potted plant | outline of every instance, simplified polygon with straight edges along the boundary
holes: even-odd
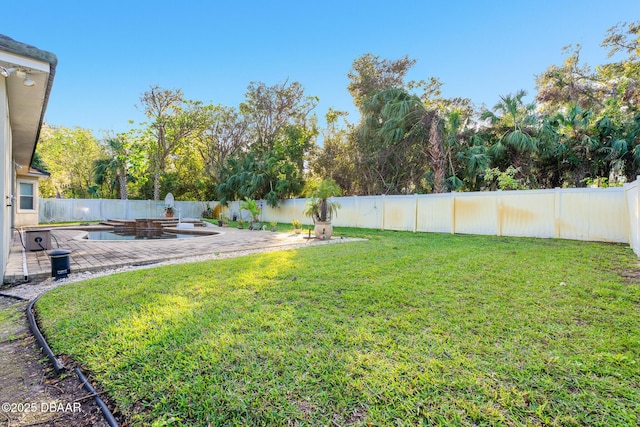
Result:
[[[221,227],[228,225],[228,221],[222,212],[219,216],[218,219],[218,226]]]
[[[333,216],[341,206],[337,202],[330,200],[331,197],[340,196],[342,192],[338,184],[332,179],[328,178],[321,181],[317,181],[310,183],[308,190],[310,199],[305,206],[304,214],[312,218],[314,225],[314,229],[315,237],[319,239],[330,239],[332,235],[332,229],[331,220]]]
[[[201,214],[202,218],[206,218],[211,219],[215,218],[214,211],[214,209],[207,203],[205,208]]]
[[[240,229],[244,229],[244,227],[245,221],[242,219],[238,219],[237,224],[237,228]]]
[[[245,196],[245,201],[240,204],[240,210],[244,210],[248,211],[250,215],[249,224],[249,230],[255,230],[260,228],[259,219],[260,209],[257,205],[256,201]]]
[[[275,221],[271,221],[270,224],[270,230],[273,232],[277,231],[277,222]]]
[[[300,234],[302,229],[302,223],[299,221],[293,218],[292,223],[294,229],[294,233],[296,234]]]
[[[165,217],[170,218],[172,218],[174,215],[174,210],[173,206],[165,206],[164,210],[165,214]]]

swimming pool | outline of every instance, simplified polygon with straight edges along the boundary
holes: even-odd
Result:
[[[137,230],[133,229],[129,231],[88,231],[85,238],[88,240],[98,241],[129,240],[145,240],[168,239],[181,239],[197,237],[201,235],[195,234],[185,234],[167,233],[160,230]]]

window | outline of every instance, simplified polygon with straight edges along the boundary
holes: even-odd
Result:
[[[19,183],[19,208],[22,210],[35,210],[34,199],[34,184],[30,183]]]

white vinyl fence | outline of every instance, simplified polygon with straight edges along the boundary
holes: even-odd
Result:
[[[334,225],[387,230],[404,230],[418,232],[434,232],[570,239],[579,240],[628,243],[640,257],[640,188],[637,180],[622,187],[602,189],[596,188],[455,193],[397,196],[357,196],[333,198],[342,205],[333,221]],[[40,199],[40,222],[84,221],[117,218],[129,219],[162,217],[165,205],[161,202],[128,200],[64,199]],[[311,220],[302,214],[307,199],[288,199],[275,208],[269,207],[264,200],[257,203],[262,207],[261,220],[289,223],[294,219],[310,225]],[[199,218],[207,205],[215,206],[217,202],[176,202],[176,215],[185,218]],[[240,202],[231,202],[223,213],[230,218],[236,217],[248,219],[248,212],[239,210]]]
[[[114,219],[157,218],[164,217],[165,203],[146,200],[122,200],[100,199],[39,199],[39,223],[87,221]],[[200,218],[207,205],[207,202],[175,201],[175,218]]]
[[[625,196],[627,208],[627,220],[629,224],[629,243],[633,249],[636,255],[640,256],[640,175],[634,182],[624,185]]]
[[[629,243],[630,225],[624,188],[618,187],[605,189],[566,189],[455,193],[401,196],[364,196],[333,198],[342,205],[332,223],[337,226],[347,226],[388,230],[404,230],[418,232],[433,232],[550,238]],[[262,216],[265,221],[291,222],[294,217],[309,225],[309,219],[302,216],[305,199],[285,200],[277,209],[264,205]],[[229,205],[232,211],[237,212],[237,206]]]

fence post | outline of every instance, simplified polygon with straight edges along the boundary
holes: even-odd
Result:
[[[386,205],[386,201],[385,194],[383,194],[382,197],[382,208],[381,227],[381,231],[384,231],[385,229],[385,217]]]
[[[497,236],[502,236],[503,220],[503,208],[502,195],[502,191],[500,188],[497,192],[496,198],[497,216],[497,221],[496,228]]]
[[[451,206],[452,204],[452,210],[451,215],[452,213],[452,219],[451,223],[452,225],[451,234],[455,234],[456,232],[456,205],[455,207],[456,201],[456,197],[455,192],[450,193],[452,200]]]
[[[634,207],[633,212],[629,212],[630,214],[633,213],[636,215],[629,215],[631,221],[636,221],[635,230],[636,230],[635,234],[631,239],[631,247],[636,255],[640,256],[640,191],[640,174],[636,178],[636,204]],[[629,224],[629,229],[632,233],[634,228]],[[630,211],[630,209],[626,209]]]
[[[352,196],[353,201],[354,211],[353,217],[355,218],[355,222],[354,227],[357,228],[359,223],[360,212],[359,207],[359,201],[356,194],[355,196]]]
[[[554,194],[554,206],[555,210],[554,215],[554,234],[555,238],[560,238],[561,234],[561,195],[560,188],[556,186]]]
[[[415,233],[417,232],[418,224],[418,216],[419,212],[418,207],[418,194],[416,194],[414,195],[415,199],[414,218],[414,223],[413,232]]]

